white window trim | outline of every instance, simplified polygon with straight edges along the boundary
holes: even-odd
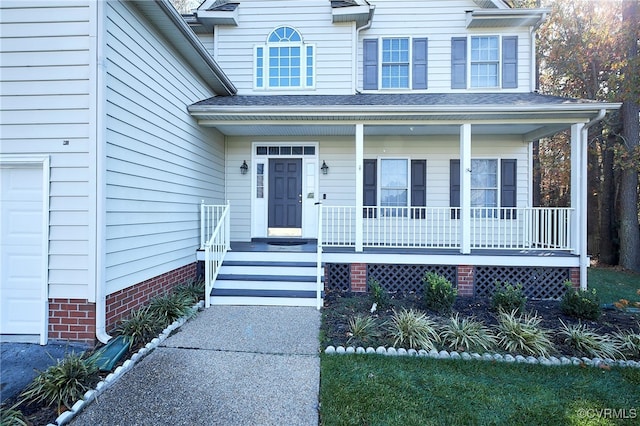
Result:
[[[295,27],[290,27],[300,34],[301,42],[269,42],[268,39],[271,34],[277,27],[268,34],[265,43],[254,45],[253,62],[253,88],[257,91],[287,91],[314,90],[316,86],[317,76],[316,49],[316,44],[312,43],[306,43],[300,32]],[[300,86],[288,86],[284,87],[280,86],[271,87],[269,76],[269,47],[300,47]],[[258,49],[262,48],[263,54],[263,86],[258,86],[257,81],[258,77],[257,72]],[[312,85],[307,85],[307,54],[308,46],[312,48],[311,58],[313,63],[313,72]]]
[[[475,90],[498,89],[502,88],[502,66],[503,62],[502,45],[502,37],[505,35],[497,34],[475,34],[467,36],[467,58],[468,58],[466,66],[467,78],[467,88],[471,90]],[[472,66],[472,39],[478,37],[497,37],[498,41],[497,82],[497,86],[478,86],[476,87],[472,86],[472,76],[471,72]],[[481,61],[484,63],[487,61]]]
[[[378,71],[379,90],[384,91],[412,90],[413,75],[413,37],[409,36],[386,36],[379,38],[378,49]],[[383,74],[382,70],[384,64],[383,60],[384,40],[392,40],[395,39],[408,39],[408,78],[407,87],[383,87]]]
[[[411,177],[411,157],[377,157],[377,171],[376,182],[377,186],[376,191],[377,200],[376,207],[385,208],[391,208],[398,207],[402,208],[411,206],[411,190],[412,186]],[[404,160],[407,165],[407,185],[406,189],[407,193],[407,201],[406,205],[402,206],[382,206],[382,185],[381,181],[382,173],[382,160]]]

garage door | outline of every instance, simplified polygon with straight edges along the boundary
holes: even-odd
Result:
[[[39,336],[44,339],[45,321],[46,269],[43,265],[44,248],[43,199],[44,195],[43,180],[43,164],[39,162],[34,164],[22,164],[0,163],[0,182],[1,188],[0,197],[0,243],[1,247],[0,272],[0,333],[5,341],[11,335],[18,337],[22,336],[27,341]]]

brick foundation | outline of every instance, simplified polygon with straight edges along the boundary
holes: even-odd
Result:
[[[112,330],[120,319],[127,316],[130,312],[148,303],[150,299],[161,294],[168,292],[176,286],[196,277],[196,273],[197,263],[193,263],[171,271],[118,291],[107,296],[106,305],[106,328],[108,332]]]
[[[570,271],[570,280],[573,288],[577,290],[580,290],[580,268],[571,268]]]
[[[48,339],[79,341],[92,344],[95,342],[96,327],[96,308],[95,303],[90,303],[85,299],[49,298],[49,312]]]
[[[457,269],[457,284],[458,296],[469,297],[473,296],[474,292],[474,267],[469,265],[459,265]]]
[[[351,281],[351,291],[356,292],[367,292],[367,265],[363,263],[352,263],[350,267]]]

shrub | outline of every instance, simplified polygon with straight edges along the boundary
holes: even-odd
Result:
[[[379,326],[374,318],[370,316],[357,315],[349,319],[349,337],[347,343],[366,344],[372,342],[380,336]]]
[[[550,338],[550,331],[538,327],[542,319],[535,315],[521,314],[516,317],[517,312],[515,310],[510,312],[500,311],[497,337],[499,340],[499,345],[509,352],[516,353],[521,353],[525,355],[547,356],[553,349],[553,344]]]
[[[614,333],[615,342],[620,351],[625,355],[631,357],[636,357],[640,356],[640,332],[637,333],[632,330],[628,330],[623,332],[622,331]],[[640,329],[640,323],[639,326]]]
[[[174,290],[173,293],[185,298],[185,299],[190,300],[190,305],[193,305],[204,298],[205,286],[203,281],[194,281],[187,282],[177,286]]]
[[[150,311],[148,307],[144,307],[134,311],[125,319],[119,323],[115,330],[115,334],[125,336],[129,342],[131,348],[146,344],[150,340],[157,336],[162,329],[162,325],[158,323],[157,317]]]
[[[87,391],[95,387],[99,380],[98,368],[94,361],[83,359],[81,355],[72,353],[66,355],[63,359],[39,374],[23,391],[20,395],[21,403],[43,403],[48,406],[56,406],[59,414],[63,405],[70,410],[75,402],[81,399]]]
[[[483,350],[489,350],[495,343],[495,338],[489,329],[482,323],[471,318],[461,317],[457,314],[451,317],[445,325],[441,334],[442,341],[450,348],[458,351]]]
[[[453,287],[452,283],[442,276],[428,271],[423,278],[424,288],[424,300],[427,308],[440,313],[450,312],[457,295],[457,290]]]
[[[591,357],[608,358],[614,358],[623,354],[617,348],[615,340],[607,335],[600,335],[591,329],[582,324],[572,325],[568,326],[561,319],[562,328],[559,333],[565,337],[564,341],[569,344],[582,355],[586,355]]]
[[[188,295],[177,293],[167,294],[155,297],[151,301],[148,308],[152,315],[154,315],[162,327],[163,328],[170,324],[181,317],[190,315],[193,312],[191,308],[193,304],[191,299]]]
[[[389,334],[394,340],[394,346],[401,345],[409,348],[418,349],[435,349],[435,343],[439,342],[439,336],[434,323],[426,314],[412,309],[408,310],[403,308],[399,313],[394,310],[388,329]]]
[[[561,302],[561,309],[564,314],[577,318],[584,319],[595,320],[599,318],[601,311],[600,302],[595,289],[588,291],[577,290],[572,287],[570,282],[565,283],[566,291]]]
[[[385,307],[388,303],[389,296],[387,292],[383,289],[379,282],[375,279],[371,278],[368,281],[368,287],[372,302],[376,304],[380,308]]]
[[[492,306],[494,310],[508,312],[515,311],[518,313],[523,312],[527,299],[523,291],[523,286],[519,283],[515,286],[508,283],[503,283],[497,282],[492,297]]]

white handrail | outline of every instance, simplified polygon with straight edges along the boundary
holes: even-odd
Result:
[[[320,310],[322,303],[322,294],[323,286],[324,282],[322,278],[322,234],[323,230],[322,221],[322,202],[315,203],[318,207],[318,219],[317,242],[316,277],[316,308]]]
[[[433,248],[460,249],[461,233],[460,207],[363,207],[362,212],[357,212],[355,206],[321,206],[319,234],[325,247],[355,247],[356,223],[355,218],[358,213],[363,215],[363,227],[362,231],[364,247],[396,248]],[[571,208],[549,207],[551,208],[538,207],[534,208],[471,208],[471,248],[480,249],[532,250],[572,250],[572,237]]]
[[[207,206],[210,207],[221,207],[218,221],[209,238],[204,245],[205,257],[205,307],[210,306],[210,299],[213,286],[223,262],[225,256],[230,247],[230,204],[223,206]]]

